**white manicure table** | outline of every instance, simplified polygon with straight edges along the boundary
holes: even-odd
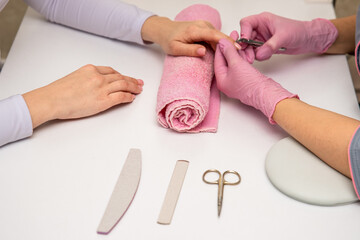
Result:
[[[76,120],[50,122],[36,129],[32,137],[0,148],[0,240],[71,240],[118,239],[135,240],[148,239],[161,240],[224,239],[228,240],[251,239],[301,240],[305,239],[350,240],[360,239],[360,203],[334,207],[321,207],[302,203],[287,197],[274,188],[266,176],[264,164],[266,155],[271,146],[288,135],[277,126],[271,126],[259,111],[223,96],[219,124],[218,133],[180,134],[163,128],[157,123],[155,111],[157,91],[161,77],[164,55],[158,46],[143,47],[100,37],[48,22],[31,8],[25,16],[0,77],[0,99],[37,88],[64,76],[86,64],[111,66],[123,74],[143,79],[145,83],[144,90],[132,104],[122,105],[92,117]],[[304,102],[359,119],[360,114],[345,56],[307,56],[275,56],[269,61],[255,64],[261,71],[279,82],[290,91],[298,94]],[[309,3],[302,0],[226,0],[200,0],[196,3],[206,3],[218,9],[222,18],[223,32],[228,33],[235,29],[239,30],[239,20],[246,16],[266,11],[287,17],[303,20],[309,20],[317,17],[335,18],[334,10],[330,3]],[[109,235],[98,235],[96,231],[130,148],[141,148],[143,158],[142,174],[138,191],[127,212]],[[171,225],[158,225],[157,220],[176,161],[181,159],[188,160],[190,164]],[[202,180],[203,171],[214,167],[222,172],[229,169],[238,171],[243,179],[240,185],[225,187],[221,217],[217,217],[217,186],[205,184]],[[127,0],[132,3],[163,16],[174,18],[179,11],[195,2],[190,0],[175,1],[161,0]]]

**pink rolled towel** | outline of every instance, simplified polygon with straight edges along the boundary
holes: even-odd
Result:
[[[165,59],[163,73],[157,96],[157,107],[158,121],[164,128],[170,128],[179,132],[216,132],[218,123],[220,104],[220,95],[215,83],[213,66],[214,52],[210,47],[207,47],[206,54],[203,58],[178,56],[178,57],[168,55]],[[204,20],[210,22],[216,29],[221,30],[221,21],[218,11],[206,5],[197,4],[189,7],[181,11],[175,18],[176,21],[185,21]]]

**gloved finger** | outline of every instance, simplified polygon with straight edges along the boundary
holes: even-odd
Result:
[[[238,38],[239,40],[239,35],[237,31],[235,30],[230,33],[230,36],[235,42]]]
[[[227,62],[222,53],[220,49],[220,44],[218,44],[215,52],[214,59],[214,71],[216,76],[219,80],[224,78],[227,74],[228,68]]]
[[[272,55],[276,53],[282,44],[282,41],[278,38],[276,34],[275,33],[269,40],[265,42],[263,46],[259,47],[257,51],[256,52],[256,59],[260,61],[266,60],[270,58]]]
[[[248,59],[247,58],[245,51],[246,50],[239,50],[238,52],[240,56],[244,59]]]
[[[252,64],[254,62],[255,58],[255,52],[253,47],[252,46],[248,46],[244,51],[246,57],[243,59],[245,59],[250,63]]]
[[[238,51],[239,50],[246,48],[246,44],[244,47],[244,44],[243,46],[241,42],[237,42],[235,41],[239,39],[239,35],[237,31],[235,30],[230,33],[230,38],[236,42],[234,44]]]
[[[253,15],[244,18],[240,20],[240,24],[241,32],[240,36],[243,38],[245,38],[250,39],[252,35],[253,30],[258,28],[259,22],[257,16],[258,15]]]
[[[239,64],[240,64],[239,61],[244,61],[239,54],[236,48],[228,41],[224,39],[221,39],[218,44],[220,49],[226,60],[228,65],[230,68]]]
[[[248,61],[249,63],[253,63],[255,58],[255,55],[253,47],[247,44],[242,44],[241,46],[244,51],[239,51],[240,56],[244,59]],[[231,32],[230,37],[234,39],[238,39],[239,37],[239,36],[238,32],[234,30],[234,31]],[[254,31],[252,35],[256,35],[256,31],[255,33]]]

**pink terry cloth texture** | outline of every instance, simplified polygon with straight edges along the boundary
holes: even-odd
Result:
[[[213,82],[214,74],[213,66],[214,56],[214,52],[208,45],[205,56],[201,58],[197,57],[173,56],[167,55],[165,59],[162,77],[157,96],[157,106],[156,111],[158,115],[158,121],[163,127],[172,129],[179,132],[190,132],[194,133],[203,132],[216,132],[217,130],[220,107],[220,95],[214,80]],[[181,11],[175,18],[176,21],[187,21],[204,20],[210,22],[216,29],[221,30],[221,20],[218,11],[207,5],[197,4],[189,7]]]

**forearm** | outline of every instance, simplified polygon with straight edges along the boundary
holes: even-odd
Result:
[[[144,10],[140,9],[133,5],[117,0],[103,0],[101,1],[95,0],[23,0],[31,7],[38,11],[48,19],[53,22],[59,23],[77,29],[99,35],[120,40],[135,42],[143,45],[143,41],[141,37],[141,28],[145,20],[153,14]]]
[[[309,105],[297,99],[294,98],[290,99],[286,99],[278,103],[274,113],[273,118],[283,129],[330,166],[347,176],[351,178],[348,159],[348,146],[355,131],[360,124],[360,121]]]
[[[342,18],[331,20],[331,21],[337,29],[338,31],[338,36],[334,43],[332,45],[327,51],[326,53],[332,54],[336,54],[353,53],[355,48],[355,37],[356,19],[356,15],[348,17]]]

